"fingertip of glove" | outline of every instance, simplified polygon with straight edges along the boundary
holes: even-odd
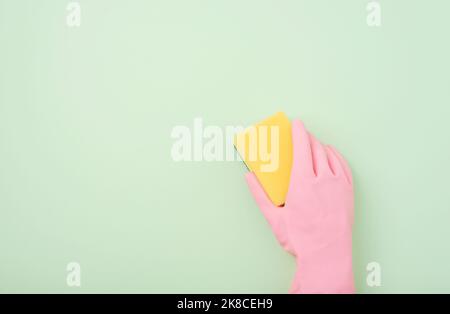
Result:
[[[255,179],[255,176],[253,172],[248,172],[244,175],[246,180],[249,184],[250,184],[254,183]]]

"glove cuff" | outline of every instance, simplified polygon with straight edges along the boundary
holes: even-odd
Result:
[[[300,252],[297,256],[297,271],[291,288],[289,293],[316,294],[350,294],[355,293],[352,265],[352,240],[350,235],[337,236],[336,241],[327,246],[305,255]]]

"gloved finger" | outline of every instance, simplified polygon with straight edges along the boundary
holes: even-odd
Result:
[[[267,220],[271,223],[274,219],[275,211],[277,208],[271,201],[261,186],[254,173],[248,172],[245,176],[250,190],[258,206]]]
[[[352,173],[350,168],[344,157],[340,154],[338,150],[332,146],[330,146],[330,148],[338,159],[342,168],[346,178],[350,185],[353,185],[353,182]]]
[[[344,175],[342,167],[338,158],[329,145],[328,144],[325,148],[327,155],[328,162],[331,170],[334,176],[339,177],[343,175]]]
[[[343,170],[341,170],[344,174],[344,176],[352,188],[353,186],[353,182],[352,173],[350,168],[344,157],[340,154],[338,150],[332,146],[329,146],[329,148],[332,152],[335,157],[339,162],[340,168]],[[353,226],[354,218],[354,214],[353,205],[350,209],[349,216],[350,221]]]
[[[310,177],[314,176],[312,156],[309,136],[303,124],[300,120],[293,120],[292,125],[292,131],[293,153],[293,161],[291,173],[291,183],[293,178]]]
[[[314,170],[317,177],[327,175],[331,175],[332,173],[329,166],[327,157],[326,152],[322,144],[310,133],[309,133],[311,148],[312,153],[313,165]]]

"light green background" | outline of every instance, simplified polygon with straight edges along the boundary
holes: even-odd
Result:
[[[0,0],[0,292],[287,292],[294,272],[294,259],[279,247],[246,187],[244,166],[240,162],[176,163],[171,160],[171,129],[177,125],[192,125],[194,117],[202,117],[206,125],[247,125],[283,109],[291,118],[298,117],[323,141],[337,146],[347,158],[353,170],[356,187],[354,242],[354,267],[357,290],[364,293],[399,292],[450,292],[450,203],[449,182],[450,46],[448,38],[450,5],[448,1],[382,1],[382,28],[366,26],[366,1],[276,0],[81,1],[81,28],[66,27],[66,1]],[[66,264],[73,261],[82,264],[82,287],[73,289],[66,285]],[[374,289],[366,285],[366,265],[373,260],[382,266],[382,286]]]

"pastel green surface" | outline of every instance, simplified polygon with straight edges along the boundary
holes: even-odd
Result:
[[[249,125],[280,110],[301,119],[318,138],[339,148],[352,166],[356,185],[354,245],[354,272],[358,292],[450,292],[450,202],[449,183],[450,45],[448,39],[450,2],[446,1],[382,1],[382,28],[366,26],[366,1],[293,1],[237,0],[143,1],[81,1],[82,17],[81,28],[68,28],[65,22],[67,1],[0,0],[0,292],[287,292],[294,270],[294,260],[280,248],[248,191],[244,178],[245,167],[240,162],[172,162],[170,130],[177,125],[192,125],[194,117],[202,117],[205,125]],[[382,266],[382,286],[375,288],[366,286],[366,264],[375,260]],[[76,288],[66,286],[66,264],[73,261],[81,263],[82,287]]]

